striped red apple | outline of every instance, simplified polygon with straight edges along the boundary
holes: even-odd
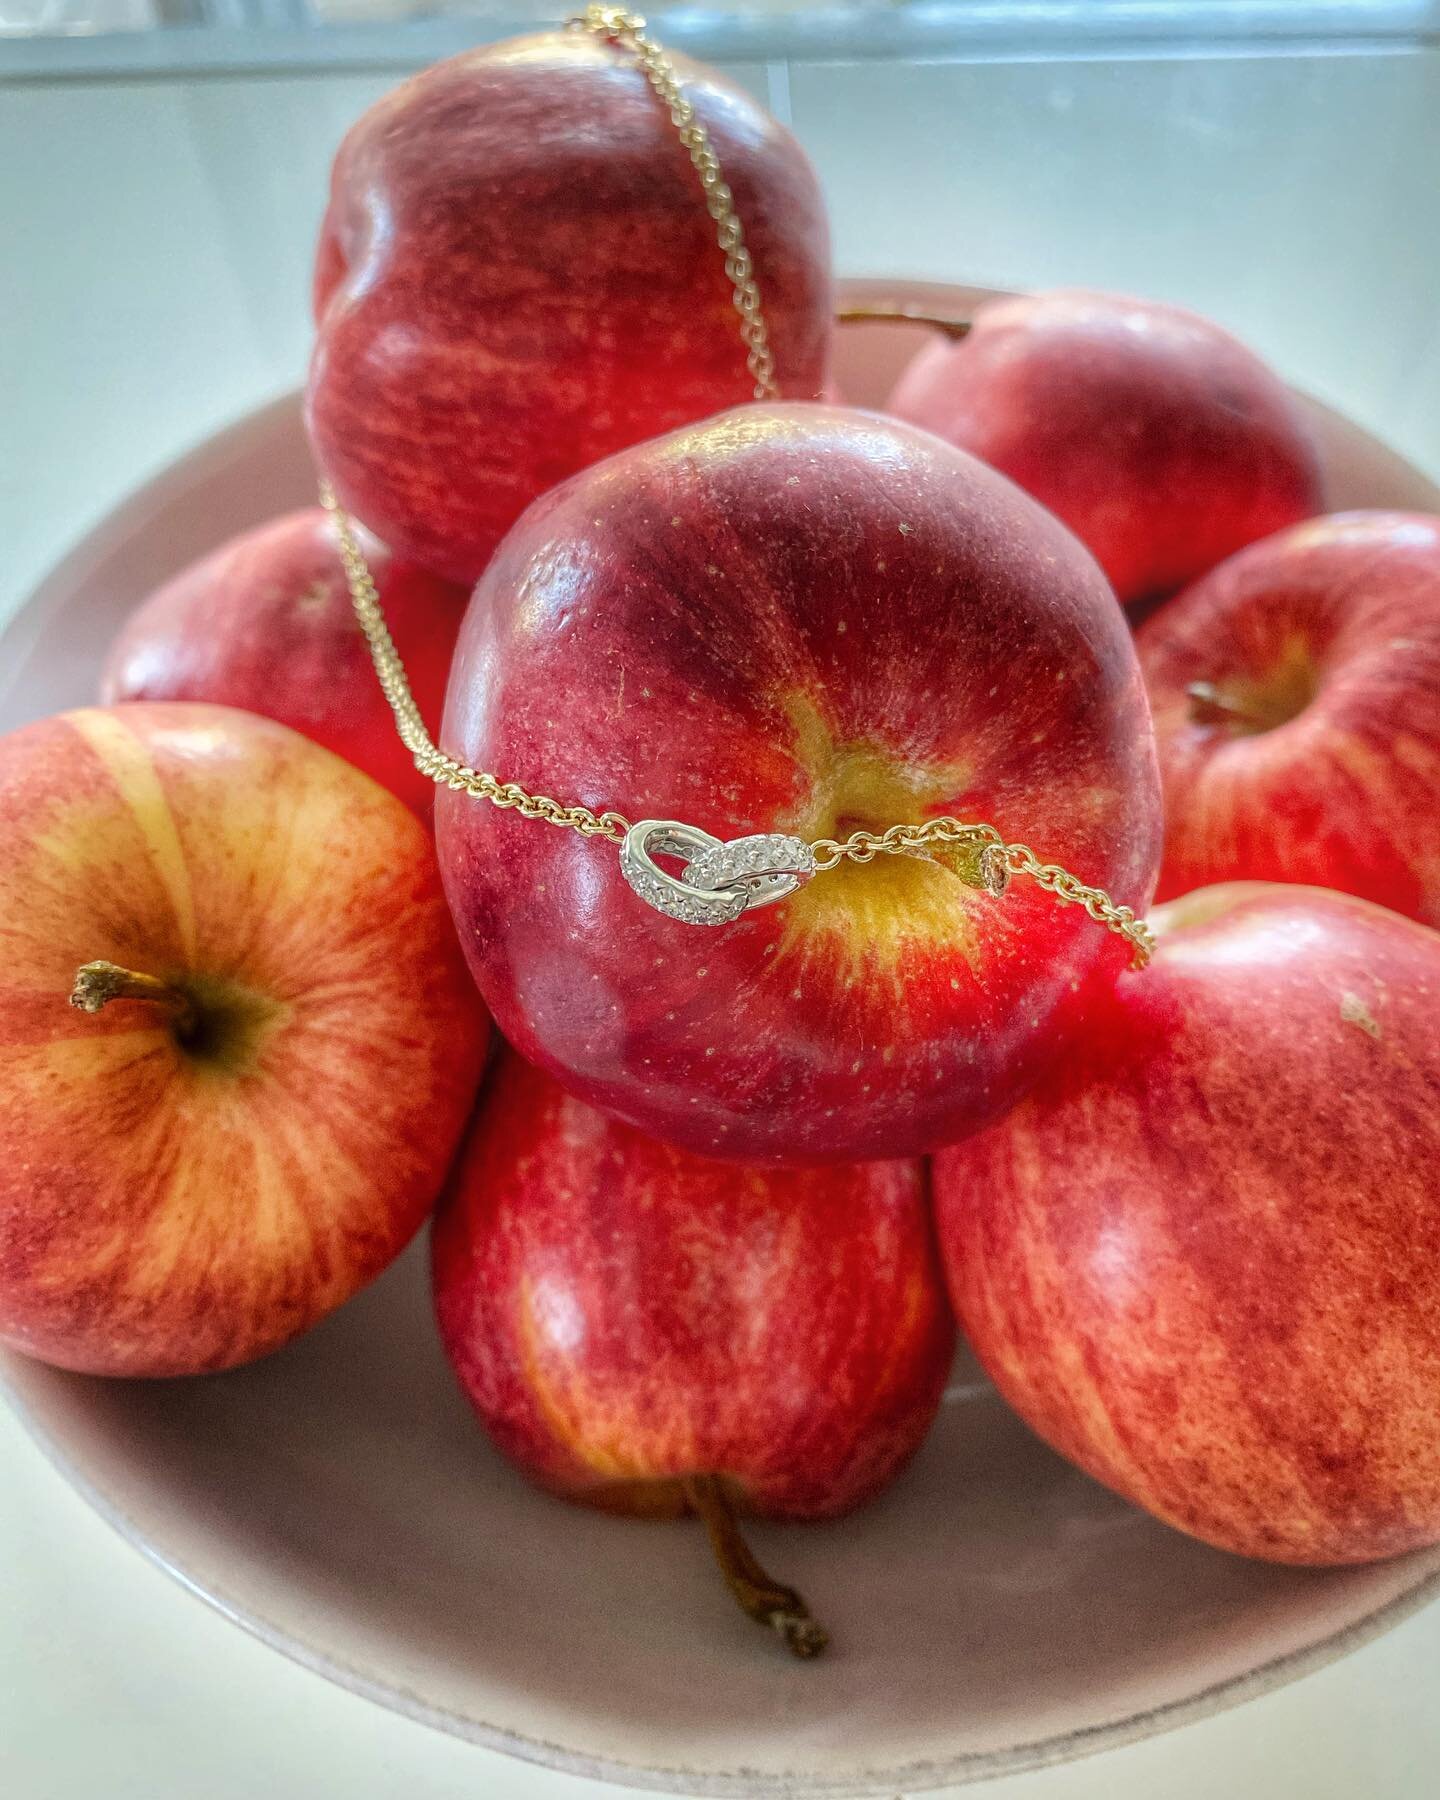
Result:
[[[936,339],[905,369],[886,406],[898,416],[929,429],[1007,474],[1064,521],[1096,555],[1123,603],[1140,602],[1170,593],[1248,543],[1321,509],[1317,449],[1296,400],[1260,359],[1215,323],[1178,306],[1083,290],[1057,290],[990,301],[978,308],[970,333],[956,344]]]
[[[317,336],[306,409],[317,457],[350,509],[401,556],[453,579],[473,582],[523,508],[559,481],[617,450],[750,397],[753,390],[731,284],[704,193],[671,119],[631,57],[617,46],[571,30],[491,44],[434,66],[387,94],[353,126],[338,152],[313,280]],[[833,309],[827,222],[817,181],[797,141],[749,95],[710,68],[674,57],[688,100],[719,154],[759,282],[779,392],[813,399],[826,381]]]
[[[512,532],[475,593],[452,674],[444,737],[452,754],[547,794],[640,819],[678,819],[722,839],[774,831],[821,839],[948,815],[989,823],[1139,908],[1149,899],[1161,826],[1151,727],[1130,634],[1099,569],[1073,536],[1009,482],[931,436],[859,411],[792,405],[742,408],[621,454],[548,495]],[[1061,1046],[1062,1024],[1129,959],[1121,940],[1021,878],[1002,899],[976,890],[947,859],[888,854],[823,873],[783,903],[716,930],[661,916],[626,886],[613,848],[443,791],[435,818],[447,890],[479,986],[510,1042],[596,1106],[697,1153],[771,1164],[921,1154],[999,1115]]]
[[[1334,515],[1281,532],[1226,562],[1146,621],[1137,644],[1154,712],[1165,800],[1166,840],[1160,887],[1164,898],[1213,882],[1248,878],[1312,883],[1351,892],[1437,926],[1440,921],[1440,517],[1375,511]]]
[[[1440,1539],[1440,934],[1356,898],[1296,887],[1238,884],[1193,894],[1156,913],[1160,949],[1148,971],[1126,975],[1090,1017],[1082,1053],[1056,1066],[1002,1123],[936,1160],[938,1222],[952,1296],[965,1333],[1002,1393],[1041,1435],[1085,1469],[1170,1523],[1224,1549],[1287,1563],[1366,1562]]]
[[[332,524],[317,506],[285,515],[233,538],[174,576],[135,611],[110,649],[100,682],[100,699],[106,704],[130,700],[214,702],[275,718],[332,750],[388,787],[428,822],[433,812],[434,783],[420,774],[398,736],[355,617]],[[398,562],[363,531],[359,536],[414,692],[426,718],[438,716],[467,596],[466,591]]]
[[[954,1332],[939,1273],[921,1164],[893,1162],[769,1172],[704,1161],[608,1120],[519,1059],[507,1058],[487,1092],[433,1231],[434,1291],[441,1336],[462,1385],[497,1445],[535,1481],[571,1499],[645,1517],[697,1511],[705,1520],[736,1599],[802,1656],[817,1653],[825,1639],[797,1595],[768,1578],[743,1548],[734,1511],[798,1520],[832,1517],[866,1501],[892,1480],[929,1430],[949,1366]]]
[[[202,704],[139,704],[65,714],[0,738],[0,1264],[0,1343],[64,1367],[108,1375],[177,1375],[228,1368],[274,1350],[323,1317],[384,1268],[413,1237],[433,1203],[474,1096],[487,1025],[456,949],[427,831],[397,799],[338,758],[275,722]]]

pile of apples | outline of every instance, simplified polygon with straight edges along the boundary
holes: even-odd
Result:
[[[341,145],[318,249],[308,421],[318,464],[354,516],[422,710],[451,755],[568,803],[690,822],[724,840],[759,831],[833,838],[945,814],[989,822],[1143,913],[1159,886],[1154,963],[1022,878],[1001,898],[970,885],[944,851],[843,863],[777,907],[707,931],[651,911],[624,884],[614,848],[428,784],[401,748],[352,613],[331,524],[318,508],[266,523],[182,572],[138,610],[110,651],[99,703],[0,740],[0,1340],[60,1366],[114,1377],[215,1373],[277,1349],[343,1302],[391,1261],[430,1216],[436,1322],[456,1374],[499,1450],[544,1488],[619,1513],[700,1515],[738,1601],[806,1656],[824,1630],[744,1549],[735,1513],[817,1520],[860,1504],[897,1476],[937,1412],[959,1325],[1005,1398],[1064,1455],[1171,1524],[1239,1554],[1313,1564],[1365,1561],[1440,1538],[1440,518],[1376,512],[1327,517],[1307,420],[1278,379],[1221,329],[1174,307],[1077,290],[987,303],[962,339],[926,343],[880,414],[847,409],[829,383],[834,307],[824,206],[799,145],[746,94],[675,58],[723,166],[757,274],[781,400],[756,403],[714,225],[668,115],[618,45],[571,31],[464,54],[396,88]]]

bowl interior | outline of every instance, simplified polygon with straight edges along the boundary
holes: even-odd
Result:
[[[0,1375],[37,1438],[95,1505],[151,1556],[277,1648],[401,1711],[527,1757],[637,1785],[699,1793],[895,1793],[1054,1760],[1160,1729],[1293,1677],[1401,1618],[1440,1575],[1440,1550],[1369,1568],[1325,1573],[1265,1567],[1218,1554],[1158,1525],[1077,1473],[1035,1441],[962,1358],[933,1438],[895,1489],[858,1517],[823,1527],[755,1527],[760,1555],[805,1591],[833,1631],[833,1652],[818,1665],[793,1664],[734,1612],[711,1569],[699,1527],[596,1517],[533,1493],[491,1451],[448,1377],[432,1330],[419,1248],[337,1317],[268,1362],[223,1377],[152,1384],[89,1380],[0,1356]],[[120,618],[163,577],[231,533],[313,496],[295,398],[258,411],[177,462],[94,531],[39,589],[2,639],[0,729],[91,698],[98,661]],[[1352,426],[1317,407],[1333,505],[1440,507],[1440,495],[1421,475]],[[866,324],[843,334],[841,388],[856,403],[877,405],[919,335],[913,327]],[[975,291],[878,282],[847,284],[853,298],[969,306]]]

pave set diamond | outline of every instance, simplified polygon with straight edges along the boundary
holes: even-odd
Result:
[[[746,895],[749,909],[785,898],[815,873],[815,858],[811,846],[801,838],[780,834],[747,836],[704,851],[684,870],[682,879],[686,884],[708,890],[740,888]]]
[[[661,913],[686,923],[716,925],[733,922],[745,909],[748,899],[742,889],[707,893],[689,886],[656,866],[652,856],[658,854],[687,859],[710,849],[723,849],[721,841],[698,829],[673,821],[645,820],[630,828],[620,847],[620,866],[625,879],[636,894]]]
[[[620,847],[621,872],[633,891],[659,912],[686,923],[717,925],[733,922],[746,910],[782,900],[816,872],[812,848],[802,839],[782,834],[754,835],[726,843],[694,827],[674,821],[645,820],[631,827]],[[676,857],[687,864],[679,877],[672,876],[654,863],[655,855]]]

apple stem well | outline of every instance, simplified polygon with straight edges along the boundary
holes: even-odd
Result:
[[[126,999],[147,1002],[162,1008],[169,1014],[176,1036],[183,1041],[193,1035],[200,1026],[200,1013],[193,998],[180,987],[145,973],[132,971],[110,962],[99,960],[80,966],[69,999],[71,1005],[89,1014],[97,1014],[112,1001]]]
[[[1228,696],[1214,684],[1206,681],[1194,681],[1186,687],[1190,720],[1198,724],[1230,723],[1251,731],[1265,729],[1265,721],[1239,702]]]
[[[1191,723],[1203,725],[1227,725],[1244,735],[1257,735],[1277,728],[1298,716],[1313,696],[1313,682],[1306,692],[1294,680],[1268,697],[1244,699],[1226,691],[1214,683],[1202,680],[1189,683],[1185,689]]]
[[[77,969],[69,1004],[90,1015],[98,1014],[113,1001],[132,1001],[149,1005],[168,1027],[175,1044],[192,1063],[237,1076],[252,1073],[259,1065],[272,1029],[288,1015],[288,1004],[230,978],[191,972],[166,980],[99,959]]]
[[[686,1501],[704,1523],[720,1570],[735,1600],[750,1618],[775,1630],[796,1657],[808,1660],[820,1655],[829,1642],[828,1634],[814,1617],[803,1599],[795,1590],[775,1581],[758,1562],[741,1534],[733,1507],[718,1476],[703,1475],[687,1478],[683,1484]]]

